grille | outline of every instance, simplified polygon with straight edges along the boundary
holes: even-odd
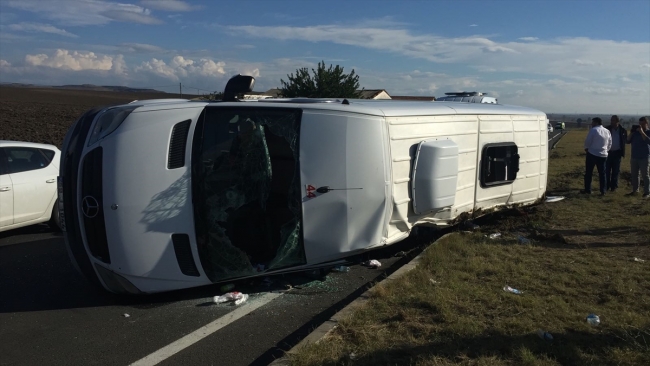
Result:
[[[102,163],[103,151],[101,146],[92,150],[84,157],[82,172],[81,203],[80,208],[83,221],[87,244],[93,256],[98,259],[107,264],[111,263],[105,224],[103,209],[103,198]]]
[[[174,169],[182,167],[185,165],[185,154],[188,134],[191,122],[191,120],[187,120],[176,124],[173,128],[170,141],[168,160],[168,169]]]
[[[194,260],[191,249],[189,237],[187,234],[172,234],[172,240],[177,261],[183,275],[199,277],[200,275],[196,266]]]

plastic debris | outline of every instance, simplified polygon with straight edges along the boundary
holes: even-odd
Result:
[[[509,292],[515,294],[523,294],[523,292],[519,290],[506,285],[503,288],[504,291]]]
[[[439,284],[440,282],[435,280],[431,278],[430,277],[430,282],[435,285]]]
[[[126,313],[125,314],[124,312],[123,317],[128,318],[130,317],[130,314]]]
[[[223,292],[227,292],[235,288],[234,284],[230,283],[232,284],[226,284],[220,287],[220,291]]]
[[[501,233],[493,233],[488,236],[489,239],[495,239],[501,237]]]
[[[249,295],[241,293],[242,292],[230,292],[220,296],[215,296],[212,301],[216,304],[224,303],[229,302],[233,302],[235,306],[236,305],[239,305],[244,302],[248,299]]]
[[[372,268],[377,268],[381,267],[381,263],[377,260],[373,260],[375,259],[362,263],[366,266]]]
[[[635,262],[644,263],[645,261],[645,260],[635,257],[634,260]]]
[[[586,317],[587,323],[593,326],[598,326],[600,323],[600,319],[598,315],[591,313]]]
[[[530,239],[529,239],[521,235],[517,237],[519,244],[529,244],[531,243]]]
[[[339,272],[346,273],[350,271],[350,268],[346,266],[344,266],[340,265],[342,266],[337,266],[332,269],[332,271],[337,272]]]
[[[557,202],[562,200],[566,198],[563,196],[550,196],[548,197],[547,197],[545,202],[550,203]]]
[[[537,332],[537,335],[542,339],[546,341],[553,341],[553,336],[548,332],[541,329],[540,328]]]
[[[349,354],[349,356],[350,360],[354,360],[356,358],[356,354],[353,352]]]

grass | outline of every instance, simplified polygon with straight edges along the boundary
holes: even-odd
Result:
[[[568,133],[552,153],[549,168],[549,195],[562,194],[568,199],[531,208],[507,211],[480,219],[481,232],[472,234],[452,233],[427,248],[418,267],[400,279],[375,286],[369,301],[318,343],[309,345],[290,355],[292,365],[456,365],[584,365],[588,364],[635,365],[650,365],[650,200],[625,196],[624,182],[621,191],[604,197],[579,195],[585,161],[581,152],[585,131]],[[599,314],[601,326],[590,326],[585,319],[589,313]],[[550,332],[555,340],[546,342],[536,335],[538,328]],[[523,290],[522,296],[503,291],[505,284]],[[532,239],[532,245],[517,244],[519,234]],[[502,232],[502,238],[491,240],[485,236],[494,232]],[[628,159],[622,164],[629,175]],[[644,262],[633,261],[635,257],[648,260]]]

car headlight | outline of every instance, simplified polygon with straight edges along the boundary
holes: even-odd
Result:
[[[107,109],[101,113],[94,127],[90,138],[88,144],[90,146],[116,130],[132,111],[140,106],[127,106],[125,107],[119,107]]]

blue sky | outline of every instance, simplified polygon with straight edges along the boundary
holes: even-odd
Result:
[[[650,0],[590,1],[586,0],[548,1],[353,1],[293,1],[65,0],[0,0],[0,81],[54,85],[71,84],[126,85],[176,92],[180,83],[190,92],[222,90],[228,78],[237,73],[254,75],[257,79],[255,90],[261,91],[280,86],[280,80],[301,67],[315,67],[320,60],[355,71],[360,77],[361,86],[370,89],[386,89],[390,95],[440,95],[452,91],[482,91],[498,97],[501,103],[529,106],[548,112],[580,112],[634,114],[650,114]]]

